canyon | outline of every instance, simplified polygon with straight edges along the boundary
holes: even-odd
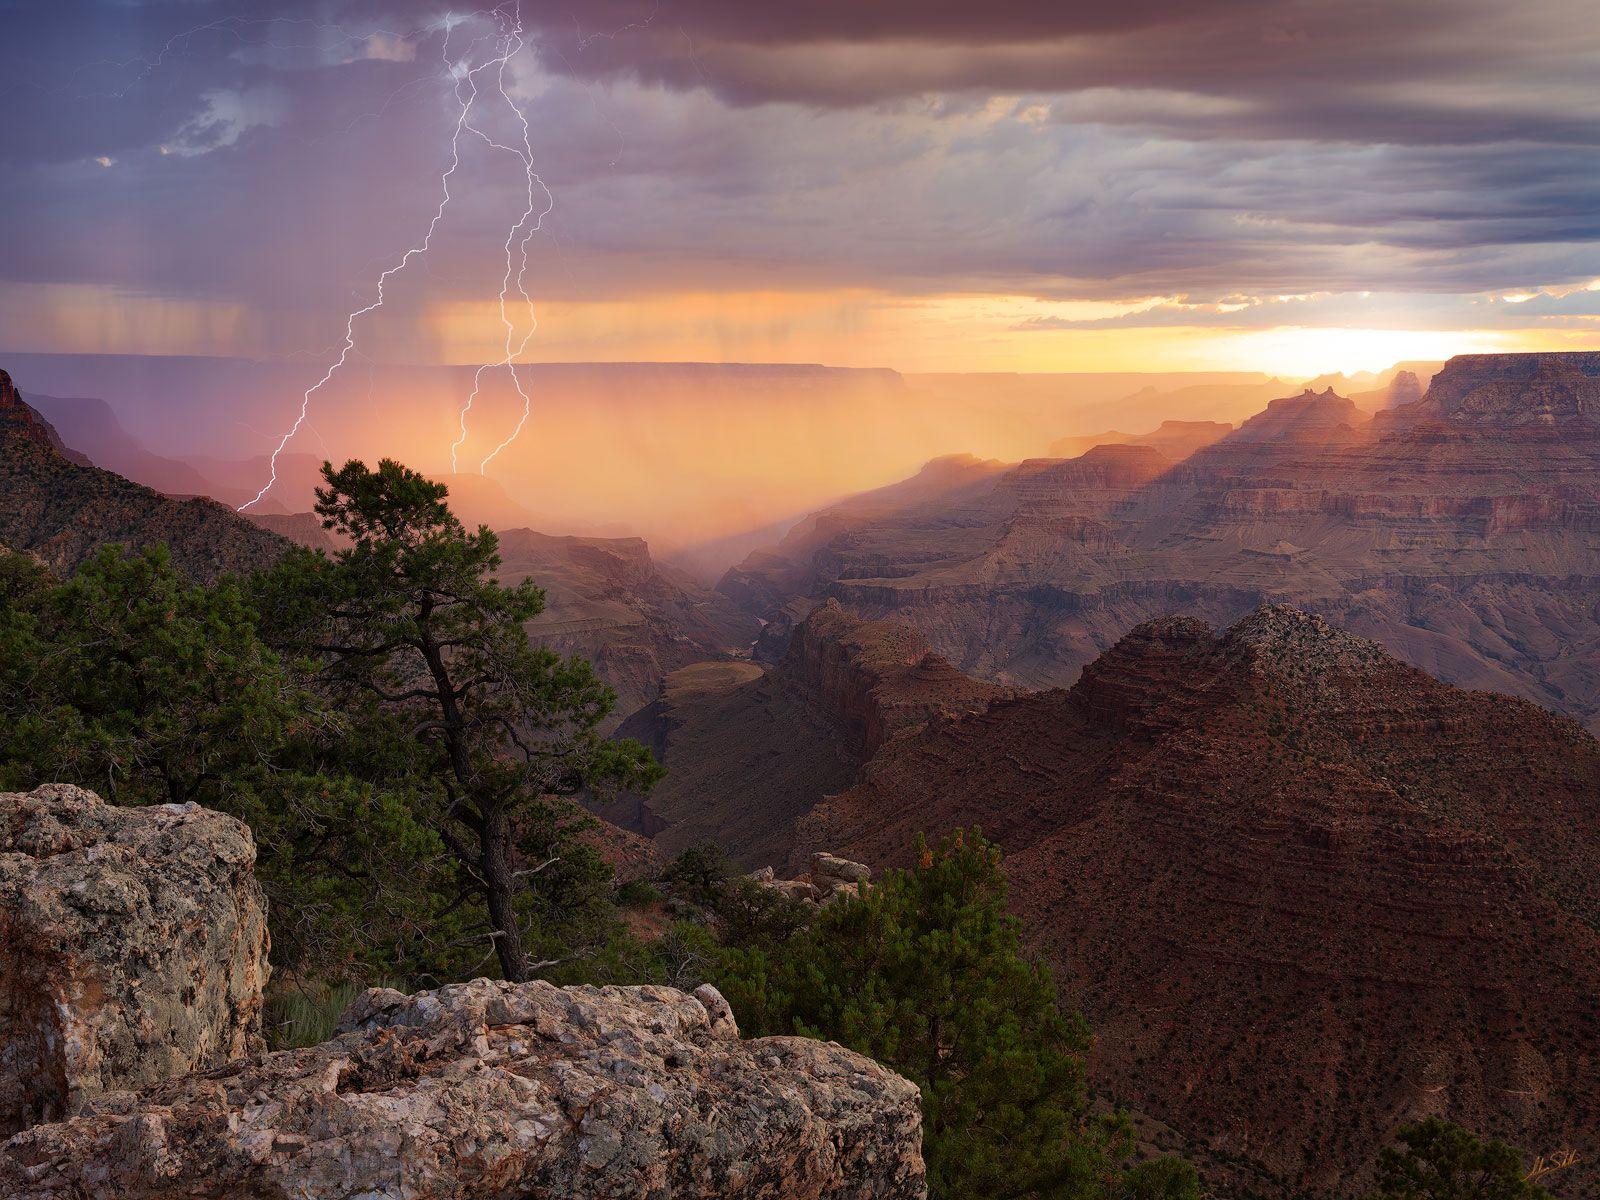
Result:
[[[1441,1114],[1540,1153],[1575,1148],[1586,1163],[1600,1155],[1600,1058],[1586,1050],[1600,1034],[1600,903],[1592,849],[1600,840],[1600,743],[1578,723],[1520,698],[1452,687],[1319,616],[1286,606],[1262,606],[1220,634],[1193,616],[1143,622],[1084,668],[1072,689],[1016,690],[963,676],[911,627],[859,618],[829,599],[797,625],[776,663],[709,664],[673,673],[657,702],[622,728],[652,743],[670,772],[653,793],[607,815],[645,831],[666,854],[713,841],[744,866],[801,878],[822,853],[881,868],[911,865],[916,838],[976,827],[1001,847],[1024,936],[1095,1030],[1089,1077],[1099,1095],[1128,1109],[1144,1148],[1188,1156],[1220,1195],[1333,1198],[1362,1194],[1378,1149],[1402,1123]]]
[[[1274,398],[1252,417],[1061,442],[1076,455],[1007,461],[943,454],[906,479],[810,512],[706,588],[636,539],[501,528],[502,578],[544,586],[550,605],[529,630],[558,653],[588,657],[621,697],[608,729],[646,742],[670,772],[649,794],[593,799],[599,837],[626,877],[647,876],[679,851],[713,842],[744,870],[769,869],[788,887],[824,852],[874,870],[907,864],[915,836],[978,826],[1002,847],[1024,935],[1095,1030],[1089,1077],[1102,1099],[1128,1107],[1143,1147],[1187,1155],[1225,1195],[1345,1198],[1363,1190],[1376,1151],[1402,1122],[1440,1113],[1538,1152],[1600,1156],[1599,1080],[1600,902],[1593,865],[1600,773],[1600,480],[1600,354],[1465,356],[1357,399],[1324,385]],[[0,459],[25,505],[0,537],[63,571],[106,540],[165,538],[197,579],[270,561],[291,540],[328,549],[327,535],[308,513],[240,517],[207,500],[175,500],[98,469],[11,389],[0,405]],[[63,1171],[78,1133],[27,1152]],[[95,1139],[138,1110],[101,1106]]]
[[[808,533],[751,556],[718,584],[727,595],[781,628],[827,597],[866,619],[892,619],[913,626],[960,669],[998,683],[1031,687],[1069,685],[1085,665],[1139,622],[1177,612],[1228,625],[1267,600],[1294,603],[1369,637],[1448,682],[1522,695],[1600,728],[1600,621],[1593,599],[1600,576],[1600,354],[1458,356],[1438,371],[1423,398],[1370,414],[1329,389],[1276,400],[1233,432],[1176,463],[1154,446],[1101,445],[1072,460],[1032,460],[889,512],[861,516],[825,509],[808,520]]]
[[[889,622],[863,622],[829,601],[812,613],[797,630],[781,660],[768,670],[752,662],[701,663],[669,674],[657,699],[625,721],[618,732],[648,744],[669,773],[646,797],[625,796],[594,806],[598,814],[625,828],[649,835],[668,854],[714,842],[747,868],[781,863],[793,849],[793,825],[827,795],[851,786],[861,768],[887,743],[933,721],[981,710],[1011,691],[964,676],[934,652],[914,630]]]
[[[195,579],[210,580],[223,573],[268,565],[280,555],[288,542],[247,522],[216,501],[201,496],[178,500],[103,469],[64,444],[58,432],[21,398],[9,374],[0,369],[0,488],[7,500],[0,508],[0,545],[30,553],[55,570],[67,572],[106,543],[142,546],[159,542],[167,546],[177,567]]]
[[[1310,1197],[1359,1195],[1378,1149],[1400,1123],[1440,1114],[1540,1152],[1572,1146],[1587,1164],[1600,1152],[1600,1057],[1591,1051],[1600,1028],[1600,897],[1592,851],[1600,837],[1600,744],[1576,723],[1519,699],[1452,688],[1312,614],[1269,606],[1219,634],[1192,617],[1141,624],[1085,669],[1075,687],[999,698],[980,713],[934,723],[884,744],[851,786],[796,820],[792,870],[822,847],[869,864],[909,865],[916,834],[978,827],[1005,850],[1014,911],[1096,1033],[1089,1073],[1098,1090],[1133,1110],[1141,1137],[1189,1156],[1224,1194]]]

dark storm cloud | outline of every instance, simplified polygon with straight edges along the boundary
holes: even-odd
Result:
[[[706,34],[735,41],[768,45],[797,45],[841,41],[877,42],[915,40],[966,46],[1037,40],[1197,22],[1223,11],[1271,12],[1273,0],[1233,0],[1229,5],[1210,0],[1130,0],[1124,3],[1088,3],[1054,0],[995,0],[987,3],[916,0],[810,0],[803,4],[764,4],[741,0],[591,0],[582,6],[546,0],[529,0],[525,10],[544,25],[575,24],[591,38],[656,26],[690,26]]]
[[[1582,5],[1557,3],[1511,5],[1485,0],[1224,0],[1220,2],[919,4],[898,2],[783,5],[694,0],[630,0],[581,6],[581,22],[571,5],[529,0],[553,65],[591,79],[624,72],[677,87],[708,86],[735,103],[783,100],[842,106],[898,99],[933,91],[1080,93],[1094,89],[1158,89],[1240,101],[1231,132],[1251,127],[1265,136],[1380,137],[1395,140],[1488,140],[1519,132],[1541,118],[1540,97],[1587,86],[1596,66],[1592,21]],[[1552,135],[1593,140],[1592,106],[1587,118],[1558,113],[1543,118]],[[1496,96],[1496,84],[1534,82],[1543,87],[1514,96]],[[1463,91],[1460,97],[1429,93],[1429,85]],[[1107,104],[1104,119],[1119,120],[1115,104]],[[1462,107],[1468,91],[1483,103]]]
[[[1230,316],[1203,306],[1232,297],[1334,292],[1469,293],[1579,283],[1600,275],[1600,39],[1582,5],[1551,0],[1511,7],[1479,0],[1272,0],[945,4],[858,0],[779,4],[742,0],[523,0],[533,50],[518,73],[556,209],[536,250],[543,294],[627,295],[677,287],[871,287],[911,292],[1008,291],[1049,298],[1186,297],[1124,322],[1218,324]],[[429,0],[150,0],[0,1],[0,271],[7,281],[96,284],[336,317],[430,215],[452,119],[439,4]],[[502,157],[472,146],[438,256],[397,295],[483,296],[522,180]],[[1583,321],[1582,301],[1519,306],[1543,319]],[[482,18],[453,34],[456,55],[489,29]],[[1235,322],[1265,321],[1280,310],[1253,302]],[[1297,311],[1331,318],[1339,306],[1325,300]]]

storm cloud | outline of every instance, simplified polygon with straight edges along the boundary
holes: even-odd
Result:
[[[1600,193],[1600,37],[1584,5],[1547,0],[1515,6],[1470,0],[1336,3],[1287,0],[952,4],[846,0],[781,5],[739,0],[523,0],[529,48],[511,72],[556,207],[533,256],[541,296],[580,299],[748,289],[868,289],[896,295],[1008,294],[1050,301],[1126,301],[1129,311],[1108,318],[1034,317],[1040,330],[1340,321],[1528,320],[1580,326],[1600,308]],[[309,352],[435,207],[453,119],[451,68],[497,29],[491,14],[453,20],[432,3],[176,0],[0,2],[0,276],[15,288],[98,288],[170,301],[240,306],[253,330],[251,353]],[[397,313],[433,300],[483,300],[524,182],[516,166],[480,143],[468,147],[454,209],[425,274],[395,291]],[[1495,309],[1493,297],[1524,291],[1546,298]],[[511,114],[485,105],[485,124],[505,130]]]

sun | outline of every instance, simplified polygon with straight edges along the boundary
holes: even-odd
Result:
[[[1523,348],[1524,337],[1515,332],[1459,330],[1445,331],[1325,327],[1279,327],[1219,338],[1216,350],[1232,365],[1243,364],[1282,377],[1304,377],[1341,373],[1348,375],[1379,372],[1401,361],[1442,361],[1454,355]]]

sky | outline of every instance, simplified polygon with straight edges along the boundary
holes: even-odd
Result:
[[[405,0],[0,0],[0,350],[72,354],[210,355],[324,364],[353,330],[352,355],[382,364],[498,362],[513,345],[521,361],[815,362],[919,371],[1254,370],[1299,377],[1478,350],[1600,348],[1600,27],[1587,0],[1284,0],[942,3],[937,0],[516,0],[476,9]]]

